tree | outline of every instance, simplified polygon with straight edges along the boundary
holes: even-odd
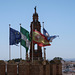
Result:
[[[60,57],[56,57],[54,58],[52,59],[54,60],[64,60]]]

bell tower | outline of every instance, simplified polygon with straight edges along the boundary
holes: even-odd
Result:
[[[34,43],[33,42],[33,45],[31,41],[30,48],[30,58],[32,61],[32,49],[33,51],[33,59],[35,60],[42,59],[42,46],[41,48],[38,44]],[[31,22],[30,29],[31,29],[30,32],[30,36],[32,37],[32,31],[33,29],[38,31],[41,32],[41,25],[39,21],[38,20],[38,13],[36,11],[36,5],[34,9],[35,11],[33,15],[33,21]],[[33,38],[31,38],[31,39],[32,39]]]

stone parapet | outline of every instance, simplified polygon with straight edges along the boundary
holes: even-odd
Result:
[[[46,75],[50,75],[50,64],[47,64],[46,67]]]
[[[2,60],[0,60],[0,75],[5,75],[5,62]]]
[[[21,61],[18,66],[18,74],[21,75],[29,75],[29,64],[25,61]]]
[[[19,62],[10,61],[7,63],[3,62],[5,61],[0,61],[0,75],[5,75],[5,73],[6,72],[7,72],[6,75],[62,75],[62,64],[58,62],[54,61],[53,60],[49,62],[50,61],[45,61],[45,63],[42,61],[40,61],[34,60],[33,63],[30,61],[22,60]],[[6,67],[6,71],[5,71],[5,67]]]
[[[7,75],[17,75],[17,64],[13,61],[9,61],[7,65]]]

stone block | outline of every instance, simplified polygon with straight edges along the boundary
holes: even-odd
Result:
[[[17,64],[12,61],[10,61],[7,65],[7,75],[17,75]]]
[[[0,75],[5,75],[5,62],[1,60],[0,61]]]

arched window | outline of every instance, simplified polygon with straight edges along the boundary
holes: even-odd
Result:
[[[35,44],[34,47],[35,50],[37,50],[37,44]]]
[[[36,31],[38,30],[36,29],[35,29]]]

